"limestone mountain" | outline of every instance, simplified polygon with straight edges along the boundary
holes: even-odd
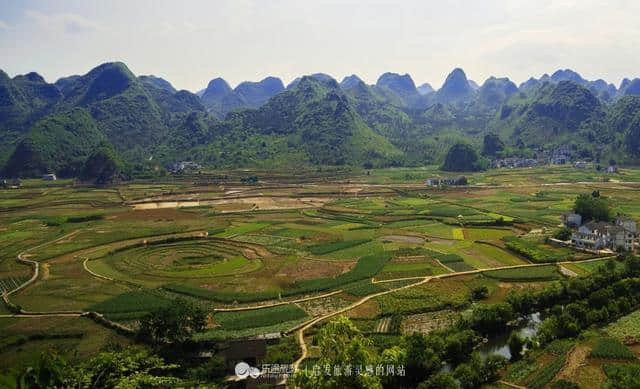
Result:
[[[73,75],[71,76],[63,77],[57,80],[54,85],[60,90],[63,95],[69,94],[68,93],[73,86],[76,81],[82,76],[78,75]]]
[[[351,104],[348,97],[343,93],[336,81],[321,81],[311,76],[305,76],[293,88],[275,96],[259,109],[230,113],[225,122],[219,124],[214,132],[214,137],[206,147],[196,149],[196,155],[202,155],[210,163],[218,166],[278,164],[291,164],[306,165],[313,164],[350,165],[359,165],[366,162],[376,165],[388,164],[391,159],[400,155],[399,151],[392,146],[389,141],[369,128]]]
[[[620,91],[621,95],[625,96],[634,95],[640,95],[640,78],[636,78],[632,80],[627,80],[627,82],[622,86]]]
[[[593,94],[597,96],[604,101],[608,102],[613,100],[618,93],[617,88],[612,84],[600,79],[593,81],[586,80],[578,73],[570,69],[559,69],[550,76],[547,74],[542,75],[539,79],[531,78],[520,85],[520,90],[524,91],[533,87],[539,87],[546,82],[557,83],[563,81],[570,81],[586,87],[591,90]]]
[[[335,81],[335,79],[329,75],[324,73],[314,73],[309,76],[317,80],[322,81],[328,82],[329,81]],[[303,77],[297,77],[286,86],[286,89],[290,89],[294,87],[300,82]]]
[[[52,171],[62,176],[79,174],[83,162],[99,142],[107,141],[121,157],[126,171],[151,174],[162,166],[186,159],[195,160],[206,166],[225,168],[328,165],[381,166],[420,165],[443,162],[449,148],[463,139],[488,156],[533,156],[542,149],[569,145],[580,158],[595,160],[611,158],[624,163],[640,163],[636,136],[640,130],[640,79],[625,79],[619,89],[603,80],[587,81],[576,72],[566,69],[526,81],[518,89],[509,79],[489,77],[477,91],[462,69],[454,69],[436,93],[426,83],[417,89],[409,74],[384,73],[374,85],[368,85],[355,75],[345,77],[340,84],[328,75],[320,73],[296,79],[285,89],[281,80],[271,76],[257,82],[242,82],[234,90],[221,78],[213,79],[200,96],[184,90],[176,91],[167,81],[155,76],[136,76],[122,62],[101,64],[83,75],[65,76],[52,85],[35,72],[11,77],[0,71],[0,166],[13,175],[33,176]]]
[[[117,149],[122,151],[129,150],[150,150],[153,146],[158,144],[166,137],[167,128],[160,108],[145,85],[121,62],[114,62],[100,65],[81,77],[77,78],[69,88],[57,110],[68,110],[74,107],[81,107],[87,109],[100,128]]]
[[[140,81],[141,81],[145,84],[150,85],[155,87],[166,91],[170,93],[175,93],[176,89],[171,85],[171,83],[162,78],[151,75],[143,75],[138,77]]]
[[[255,108],[259,107],[272,97],[285,90],[285,88],[281,80],[275,77],[268,77],[258,82],[252,82],[246,81],[238,85],[233,91],[237,94],[247,103],[248,107]]]
[[[436,93],[436,100],[439,102],[456,102],[470,100],[474,94],[474,90],[468,82],[465,72],[460,68],[456,68],[448,75],[443,85]]]
[[[376,82],[376,87],[383,90],[391,92],[401,99],[406,106],[413,106],[420,98],[420,96],[413,80],[409,74],[402,75],[395,73],[388,72],[381,75]]]
[[[433,93],[434,91],[433,87],[428,83],[424,83],[416,88],[421,95],[426,95],[430,93]]]
[[[63,177],[77,176],[80,172],[83,165],[90,151],[96,144],[105,139],[97,124],[85,109],[75,108],[70,111],[50,115],[37,122],[35,126],[20,141],[11,155],[4,170],[5,175],[11,177],[39,176],[46,173],[56,173]]]
[[[557,84],[548,82],[538,89],[532,90],[529,94],[521,93],[514,94],[502,107],[497,120],[493,123],[493,127],[514,138],[520,140],[527,145],[541,145],[552,140],[556,142],[573,137],[581,130],[587,130],[592,123],[603,120],[605,113],[605,108],[598,98],[588,89],[572,81],[561,81]]]
[[[343,89],[349,89],[361,82],[364,82],[356,75],[355,74],[348,76],[344,77],[342,81],[340,83],[340,87]]]
[[[485,81],[478,91],[478,98],[481,104],[492,107],[497,108],[503,104],[509,97],[518,91],[517,86],[507,78],[499,78],[491,77]]]
[[[281,79],[274,77],[268,77],[258,82],[244,81],[233,90],[224,79],[220,78],[213,79],[208,85],[200,97],[205,107],[219,119],[223,119],[229,112],[240,109],[253,108],[259,107],[272,97],[281,92],[285,89]]]

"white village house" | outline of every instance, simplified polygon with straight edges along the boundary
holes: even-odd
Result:
[[[609,249],[617,251],[629,251],[633,250],[637,237],[637,229],[635,220],[624,218],[617,218],[615,223],[597,222],[589,222],[581,226],[571,235],[571,244],[579,248],[592,249],[594,250]]]

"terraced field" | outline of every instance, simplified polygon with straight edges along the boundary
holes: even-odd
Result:
[[[139,182],[110,188],[36,187],[10,193],[0,190],[0,204],[6,206],[0,216],[0,292],[12,289],[29,278],[33,268],[16,262],[18,253],[44,244],[26,257],[39,262],[41,272],[35,283],[10,299],[28,310],[96,310],[110,319],[134,326],[137,319],[179,297],[190,300],[210,313],[209,327],[197,340],[218,340],[292,331],[311,323],[310,329],[339,311],[355,318],[369,333],[395,336],[402,331],[428,331],[448,325],[472,305],[501,301],[510,290],[540,285],[564,277],[551,262],[588,259],[584,254],[549,246],[544,239],[555,231],[561,213],[570,209],[575,193],[592,189],[588,184],[545,186],[543,195],[538,195],[543,178],[558,182],[565,171],[535,173],[532,184],[521,176],[478,173],[471,182],[496,183],[493,187],[479,185],[466,188],[434,189],[387,170],[334,183],[326,181],[285,184],[274,182],[246,185],[238,183],[195,185],[193,181]],[[598,183],[601,192],[633,215],[638,200],[635,190]],[[187,202],[196,197],[209,199],[198,206],[133,210],[132,203]],[[593,272],[603,261],[562,264],[580,276]],[[617,338],[638,320],[634,316],[611,327],[610,334]],[[474,300],[472,294],[477,287],[487,287],[487,300]],[[539,261],[541,266],[513,269],[489,270],[495,268],[525,265]],[[535,381],[538,386],[557,368],[558,362]],[[56,243],[46,243],[72,232],[76,233]],[[416,177],[433,173],[415,170]],[[313,336],[306,328],[301,334]]]

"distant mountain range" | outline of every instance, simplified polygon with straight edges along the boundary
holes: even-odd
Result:
[[[566,146],[579,158],[634,164],[640,162],[640,79],[625,79],[619,87],[602,80],[588,81],[574,71],[567,69],[529,79],[518,86],[507,78],[491,77],[479,85],[468,79],[464,71],[457,67],[447,76],[443,86],[435,91],[427,82],[417,87],[410,75],[387,72],[381,75],[375,85],[368,85],[354,74],[339,82],[323,72],[297,78],[286,86],[275,76],[256,82],[242,82],[233,89],[223,78],[216,78],[196,94],[183,90],[177,91],[167,80],[151,75],[136,76],[122,63],[104,63],[83,75],[68,76],[50,84],[35,72],[11,77],[0,70],[0,162],[5,176],[34,176],[47,172],[55,172],[63,176],[78,176],[83,163],[98,145],[110,144],[132,171],[145,175],[178,160],[194,160],[210,167],[286,167],[324,165],[342,165],[371,167],[417,165],[440,162],[449,146],[462,140],[480,147],[486,134],[497,135],[505,145],[504,155],[532,156],[546,149]]]

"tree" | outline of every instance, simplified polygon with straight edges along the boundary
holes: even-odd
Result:
[[[376,365],[377,359],[374,348],[370,340],[366,339],[350,320],[343,315],[326,324],[316,335],[316,341],[321,350],[320,357],[316,364],[324,369],[325,366],[345,368],[347,366],[359,366]],[[383,388],[379,376],[365,374],[352,374],[348,375],[342,374],[317,374],[309,370],[299,370],[293,377],[294,385],[302,389],[346,388],[377,389]]]
[[[504,328],[509,321],[513,319],[513,309],[511,305],[507,303],[497,303],[499,304],[485,305],[480,305],[474,308],[471,318],[471,327],[481,333],[488,334],[494,333]]]
[[[445,158],[442,170],[447,171],[454,171],[458,172],[465,171],[476,171],[483,170],[484,167],[475,149],[470,145],[466,143],[455,143],[449,150]]]
[[[21,387],[34,388],[44,388],[67,387],[71,386],[73,378],[70,370],[70,366],[64,358],[53,352],[48,351],[41,353],[36,365],[27,367],[18,378]]]
[[[207,314],[203,310],[192,303],[183,299],[179,298],[172,302],[169,306],[156,309],[141,319],[138,334],[141,339],[152,342],[157,345],[168,343],[181,343],[189,339],[194,333],[203,331],[206,325]]]
[[[577,197],[574,206],[574,212],[581,215],[583,220],[587,221],[591,220],[598,221],[610,221],[612,217],[612,213],[607,199],[600,196],[596,197],[588,194],[582,194]]]
[[[143,349],[135,348],[128,348],[120,352],[103,352],[92,358],[75,371],[79,386],[85,388],[130,388],[173,387],[180,386],[182,381],[178,378],[167,375],[157,375],[162,372],[169,372],[178,368],[178,365],[166,364],[163,359]]]
[[[484,136],[483,144],[482,155],[489,156],[494,156],[504,150],[505,146],[503,142],[498,135],[494,134],[488,134]]]
[[[478,372],[468,364],[464,363],[460,363],[454,370],[453,375],[460,383],[461,389],[470,389],[474,388],[478,386],[479,379]]]
[[[171,372],[179,367],[178,365],[167,364],[159,357],[141,348],[131,347],[118,351],[102,352],[83,362],[73,365],[67,362],[63,357],[51,352],[44,352],[35,366],[27,367],[18,378],[15,387],[40,388],[116,388],[120,389],[139,388],[161,388],[182,386],[182,379],[170,376]]]
[[[474,300],[481,300],[487,298],[489,291],[487,287],[487,286],[482,285],[480,286],[474,287],[471,292],[471,295]]]
[[[636,114],[629,127],[626,133],[624,142],[626,147],[627,151],[635,156],[640,155],[640,113]]]
[[[98,184],[105,184],[110,183],[117,179],[122,169],[122,163],[113,146],[105,141],[99,144],[93,152],[87,159],[84,165],[81,176],[82,180],[88,181],[92,181]]]
[[[571,229],[567,227],[562,227],[554,233],[553,237],[556,239],[563,241],[566,241],[570,239],[572,234],[573,233]]]
[[[428,380],[421,383],[417,388],[420,389],[458,389],[459,387],[456,381],[452,375],[448,373],[444,372],[440,372],[435,375]]]
[[[509,350],[511,354],[511,359],[514,361],[520,360],[522,351],[523,351],[524,341],[516,331],[513,331],[509,337],[508,342]]]
[[[407,353],[406,376],[406,380],[412,387],[425,380],[432,374],[438,371],[441,366],[441,361],[435,350],[428,347],[427,339],[424,335],[417,333],[413,333],[405,338]]]

